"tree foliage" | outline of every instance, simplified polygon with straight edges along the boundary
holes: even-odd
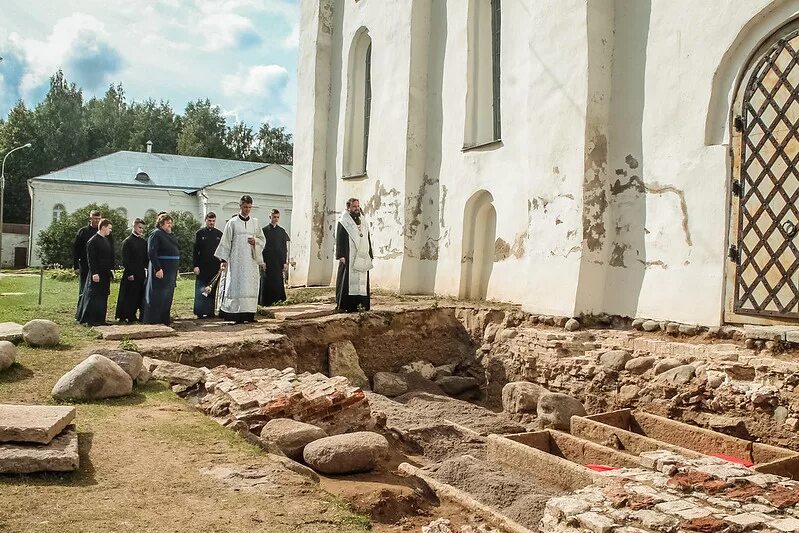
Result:
[[[121,150],[145,151],[147,141],[153,141],[153,151],[159,153],[292,164],[292,136],[281,127],[273,127],[264,122],[257,130],[243,123],[228,126],[220,109],[205,98],[188,103],[183,115],[176,114],[169,102],[148,99],[142,102],[128,102],[122,84],[111,85],[102,98],[92,98],[85,102],[82,90],[58,71],[51,77],[49,90],[41,103],[31,110],[21,101],[11,110],[5,120],[0,119],[0,159],[12,148],[31,142],[33,147],[15,152],[6,162],[5,222],[29,223],[30,201],[27,185],[28,179]]]
[[[173,219],[172,233],[177,240],[180,251],[179,272],[186,272],[191,270],[193,262],[193,247],[196,233],[200,228],[200,223],[191,212],[185,211],[175,211],[169,213]],[[149,236],[152,231],[156,228],[156,221],[157,215],[151,212],[144,217],[145,227],[145,235]]]
[[[66,268],[71,268],[73,264],[73,245],[77,234],[80,229],[88,224],[89,215],[92,210],[99,210],[104,218],[110,219],[112,224],[112,238],[114,242],[116,264],[121,265],[121,245],[128,232],[126,216],[104,204],[93,203],[71,213],[68,213],[60,219],[51,223],[48,227],[40,231],[37,242],[39,246],[39,255],[43,264],[48,265],[58,264]]]

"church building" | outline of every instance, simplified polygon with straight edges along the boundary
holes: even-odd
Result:
[[[335,224],[349,197],[359,197],[371,227],[375,259],[371,286],[415,294],[434,294],[515,302],[534,313],[571,316],[602,313],[697,324],[796,322],[799,311],[799,0],[301,0],[298,113],[296,127],[293,228],[294,283],[328,285],[334,277]]]

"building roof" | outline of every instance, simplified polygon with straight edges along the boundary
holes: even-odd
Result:
[[[104,156],[34,178],[38,180],[109,184],[180,189],[188,192],[197,190],[248,172],[268,167],[268,163],[229,160],[142,152],[121,151]],[[285,168],[291,172],[291,166],[280,165]]]

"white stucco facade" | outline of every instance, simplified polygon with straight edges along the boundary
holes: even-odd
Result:
[[[475,6],[488,0],[302,0],[294,180],[295,215],[292,228],[295,281],[315,285],[332,282],[335,221],[348,197],[359,197],[371,222],[376,259],[372,285],[405,292],[469,296],[463,281],[473,275],[482,240],[489,238],[493,259],[479,269],[487,279],[486,298],[520,303],[531,312],[565,315],[598,312],[711,325],[730,319],[725,311],[730,227],[731,119],[741,76],[760,44],[799,15],[799,0],[540,0],[501,0],[501,140],[467,150],[470,91],[478,91],[470,67]],[[371,39],[371,117],[366,175],[347,179],[344,164],[353,44],[364,31]],[[479,202],[489,202],[495,214],[495,232],[487,237],[474,227],[493,227],[492,216]]]
[[[31,197],[31,240],[34,244],[30,253],[30,264],[37,267],[40,263],[35,237],[53,222],[54,206],[62,206],[67,213],[82,208],[91,203],[105,203],[115,209],[124,209],[130,225],[136,217],[144,217],[147,211],[189,211],[201,222],[207,212],[217,213],[218,224],[239,212],[239,198],[244,194],[252,196],[254,201],[252,214],[264,225],[268,222],[271,209],[278,209],[282,212],[281,224],[289,231],[292,206],[292,174],[286,167],[279,165],[269,165],[194,191],[187,191],[179,188],[153,187],[130,185],[52,181],[45,177],[29,180],[29,190]]]

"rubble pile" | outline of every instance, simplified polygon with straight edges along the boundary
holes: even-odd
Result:
[[[618,533],[689,532],[728,533],[750,531],[769,533],[799,532],[799,483],[782,477],[759,473],[746,467],[711,457],[688,459],[670,451],[643,452],[640,457],[642,466],[652,468],[617,469],[601,473],[601,481],[568,495],[553,498],[548,501],[539,527],[541,531],[556,533]]]

